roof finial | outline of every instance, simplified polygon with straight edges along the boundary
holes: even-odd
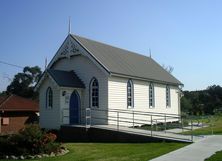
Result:
[[[47,57],[45,57],[45,70],[47,67]]]
[[[69,16],[69,23],[68,34],[71,34],[71,16]]]
[[[151,49],[149,47],[149,53],[151,59],[152,57]]]

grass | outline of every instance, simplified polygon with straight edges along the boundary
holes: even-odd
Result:
[[[188,145],[187,143],[166,143],[164,142],[160,143],[68,143],[64,145],[71,151],[69,153],[63,156],[57,157],[39,159],[42,161],[61,161],[59,160],[68,161],[117,161],[115,160],[122,161],[146,161],[162,155]]]
[[[196,135],[211,135],[213,130],[213,134],[218,134],[216,135],[222,134],[222,116],[215,116],[210,119],[212,120],[207,122],[207,119],[206,122],[208,125],[208,127],[201,128],[199,129],[193,130],[193,134]],[[191,131],[187,131],[189,132],[183,132],[183,134],[191,134]]]
[[[178,128],[182,128],[181,127],[180,123],[176,122],[167,122],[166,125],[164,123],[154,124],[153,124],[151,128],[151,125],[145,124],[141,126],[135,128],[137,128],[146,130],[159,131],[164,131],[166,128],[166,130]]]
[[[221,161],[222,159],[222,151],[218,151],[220,152],[217,152],[209,158],[207,159],[204,160],[206,161]]]

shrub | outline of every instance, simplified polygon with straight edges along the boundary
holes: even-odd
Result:
[[[4,138],[0,138],[0,155],[22,155],[37,154],[46,153],[57,152],[61,149],[61,144],[54,141],[58,138],[57,137],[56,135],[52,133],[48,133],[45,131],[41,130],[39,126],[37,125],[27,125],[24,129],[20,130],[18,134],[12,135],[8,137]]]
[[[14,151],[13,148],[13,146],[9,140],[8,137],[2,136],[0,138],[0,156],[5,155],[3,154],[8,154],[10,152]]]

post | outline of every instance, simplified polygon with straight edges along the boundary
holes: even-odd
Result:
[[[119,112],[117,110],[117,129],[119,132]]]
[[[132,114],[133,114],[133,129],[134,127],[134,110]]]
[[[86,129],[90,128],[91,124],[91,109],[90,108],[86,108],[85,119],[86,119],[85,122],[86,120],[85,126],[86,124]],[[88,123],[88,121],[89,121],[89,122]]]
[[[211,124],[211,135],[213,135],[213,126],[212,119],[213,121],[212,116],[210,120]]]
[[[193,141],[193,122],[191,118],[191,141]]]
[[[152,135],[152,131],[153,127],[152,123],[153,125],[152,114],[151,116],[151,137]]]
[[[164,119],[165,121],[165,134],[166,132],[167,127],[166,126],[167,126],[166,121],[166,113],[165,115],[165,119]]]
[[[183,131],[183,119],[181,114],[181,123],[182,133]]]
[[[203,129],[203,115],[201,118],[201,126]]]
[[[157,123],[157,118],[156,121],[156,132],[158,130]]]

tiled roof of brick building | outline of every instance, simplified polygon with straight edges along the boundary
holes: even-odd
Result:
[[[35,112],[39,111],[39,105],[37,101],[29,99],[14,95],[10,95],[6,96],[0,96],[0,111],[35,111]]]

